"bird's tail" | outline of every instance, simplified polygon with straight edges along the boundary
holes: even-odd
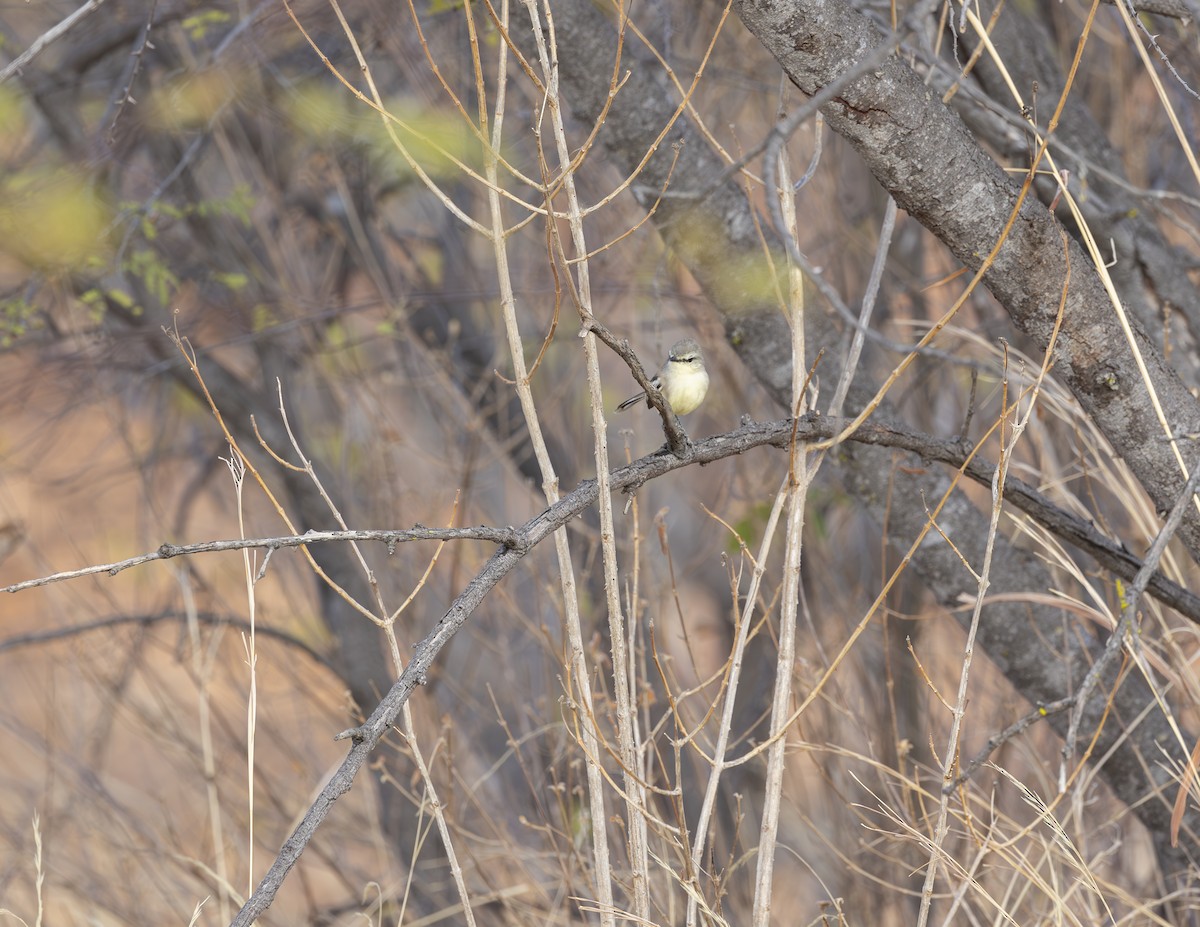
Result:
[[[637,404],[646,399],[647,394],[643,391],[632,397],[622,402],[616,407],[617,411],[622,411]]]

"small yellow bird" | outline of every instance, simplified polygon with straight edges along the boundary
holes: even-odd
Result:
[[[666,362],[650,382],[661,391],[676,415],[684,415],[696,409],[704,400],[709,384],[709,379],[699,344],[694,340],[689,338],[678,341],[671,346]],[[617,412],[633,406],[645,398],[647,407],[651,407],[647,395],[644,391],[618,404]]]

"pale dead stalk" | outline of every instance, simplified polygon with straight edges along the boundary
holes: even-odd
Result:
[[[497,88],[492,124],[492,143],[483,150],[491,225],[489,236],[493,244],[504,325],[514,372],[514,384],[543,481],[542,487],[548,504],[553,505],[560,499],[558,478],[549,456],[529,382],[510,273],[499,186],[496,152],[500,150],[505,113],[508,45],[500,42],[497,58]],[[564,606],[564,620],[570,652],[571,674],[578,682],[577,696],[589,721],[581,725],[592,835],[597,898],[602,912],[601,921],[604,927],[614,927],[612,877],[607,840],[603,777],[598,766],[599,747],[595,730],[590,720],[593,709],[572,558],[567,531],[564,525],[555,530],[554,539]],[[536,36],[542,42],[537,7],[531,0],[526,6]],[[502,0],[500,12],[501,24],[506,32],[509,24],[508,0]],[[554,75],[547,67],[544,72],[548,80]]]
[[[214,868],[220,890],[218,900],[220,921],[227,924],[231,918],[230,886],[224,850],[223,822],[216,779],[216,767],[212,733],[210,697],[211,678],[218,644],[222,634],[213,634],[206,656],[201,645],[198,614],[187,571],[182,569],[176,572],[183,601],[192,653],[192,669],[197,687],[198,718],[203,777],[205,781],[208,816],[214,851]]]
[[[793,440],[789,448],[789,465],[785,486],[787,509],[775,684],[772,699],[770,733],[773,742],[768,753],[758,848],[751,924],[755,927],[768,927],[770,921],[775,857],[787,759],[787,732],[794,719],[790,711],[792,703],[797,621],[800,596],[802,543],[807,491],[818,465],[810,466],[807,445]],[[804,279],[801,270],[789,259],[788,268],[790,285],[788,318],[792,337],[792,413],[798,416],[805,407],[809,376],[805,362],[804,313]],[[778,154],[778,181],[766,191],[768,198],[778,203],[793,242],[796,234],[795,192],[791,183],[785,150]],[[773,163],[768,165],[767,176],[774,176]]]
[[[247,893],[254,890],[254,834],[256,727],[257,717],[257,674],[255,569],[249,549],[242,549],[242,556],[246,587],[249,628],[248,633],[243,633],[242,640],[249,676],[249,689],[246,710],[246,726],[248,830],[247,841]],[[235,489],[239,536],[245,537],[243,488],[247,469],[243,458],[235,448],[230,447],[230,457],[225,460],[231,473]],[[217,847],[217,852],[220,857],[221,848]]]
[[[624,613],[621,605],[611,495],[609,454],[596,337],[587,325],[592,316],[589,263],[585,260],[573,265],[578,310],[584,325],[582,333],[591,403],[604,577],[609,622],[618,748],[623,773],[634,917],[645,922],[650,916],[648,834],[643,762],[634,735],[635,706],[630,684],[631,658],[627,644]],[[562,114],[557,67],[557,50],[547,44],[537,12],[535,0],[524,0],[533,24],[538,53],[546,88],[542,112],[552,131],[568,205],[567,214],[575,256],[588,254],[583,227],[582,211],[571,166],[572,159]],[[544,11],[550,43],[554,41],[552,9],[548,2]],[[541,142],[540,126],[534,130]]]
[[[727,768],[726,757],[732,730],[734,711],[746,646],[752,625],[760,586],[780,517],[787,499],[786,481],[776,494],[764,531],[757,558],[752,558],[753,569],[745,597],[746,609],[740,620],[738,631],[730,657],[728,678],[716,741],[711,762],[712,767],[695,829],[692,835],[691,853],[692,885],[688,891],[687,927],[695,927],[701,895],[699,876],[708,838],[708,832],[719,795],[722,772]]]

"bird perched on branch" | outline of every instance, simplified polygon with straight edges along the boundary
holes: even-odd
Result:
[[[685,415],[698,407],[705,397],[709,384],[709,379],[699,344],[694,340],[689,338],[678,341],[671,346],[667,359],[658,373],[652,378],[651,383],[660,390],[676,415]],[[644,391],[618,404],[617,411],[626,409],[645,399],[647,406],[652,407]]]

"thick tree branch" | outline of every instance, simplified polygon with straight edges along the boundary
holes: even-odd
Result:
[[[497,550],[456,599],[431,632],[414,648],[414,656],[395,684],[364,724],[339,736],[354,741],[349,754],[283,846],[274,864],[234,921],[235,927],[246,927],[267,909],[288,873],[338,798],[344,795],[382,737],[395,722],[405,702],[424,680],[435,659],[498,582],[506,576],[533,547],[597,501],[597,482],[590,479],[524,525],[512,530],[515,541]],[[711,463],[765,445],[784,448],[793,440],[808,442],[833,436],[837,423],[814,415],[802,419],[746,424],[735,431],[694,444],[683,457],[660,451],[612,472],[610,481],[614,490],[633,491],[646,482],[690,465]],[[852,440],[884,445],[896,442],[901,433],[885,426],[867,425]],[[909,435],[904,440],[908,445],[948,457],[953,454],[953,443]],[[1020,496],[1028,505],[1038,494],[1028,487],[1020,487]],[[979,478],[990,481],[988,464],[976,469]],[[1187,601],[1189,594],[1175,586],[1173,594],[1181,601]],[[1175,585],[1163,579],[1166,588]],[[1060,513],[1068,521],[1074,516]]]
[[[1022,192],[953,115],[900,58],[892,56],[870,74],[847,83],[835,101],[821,108],[830,126],[844,136],[899,205],[936,235],[966,266],[977,270],[995,249],[996,254],[983,280],[1021,330],[1043,349],[1048,345],[1061,299],[1066,299],[1061,332],[1053,357],[1055,374],[1069,387],[1147,491],[1160,511],[1168,511],[1185,483],[1170,437],[1200,432],[1200,406],[1156,348],[1136,326],[1131,334],[1147,374],[1143,374],[1104,286],[1089,257],[1073,242],[1064,243],[1063,229],[1045,207]],[[776,58],[790,79],[808,94],[819,92],[885,39],[861,13],[838,0],[738,0],[734,5],[745,25]],[[1192,554],[1200,560],[1200,519],[1193,510],[1179,531]],[[1147,385],[1154,389],[1172,434],[1167,436],[1157,420]]]

